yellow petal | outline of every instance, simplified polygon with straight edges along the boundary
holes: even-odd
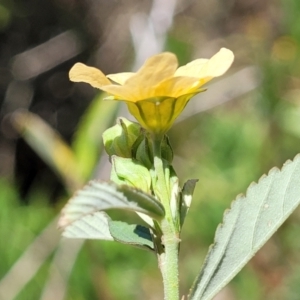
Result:
[[[199,78],[212,78],[217,77],[222,75],[228,70],[232,63],[234,59],[234,55],[233,52],[228,49],[224,48],[223,48],[204,64],[199,73]]]
[[[199,75],[202,68],[208,60],[209,59],[197,59],[185,65],[178,68],[175,73],[175,76],[182,76],[197,77],[199,78],[200,76]]]
[[[71,69],[69,73],[69,77],[71,81],[76,82],[83,82],[88,83],[92,86],[100,89],[105,85],[110,85],[111,83],[102,72],[98,69],[91,67],[85,65],[81,63],[76,63]]]
[[[199,80],[198,78],[190,77],[186,77],[180,76],[182,77],[173,77],[166,80],[162,82],[154,88],[155,94],[155,96],[164,96],[177,98],[183,95],[195,92],[199,87]]]
[[[215,77],[223,75],[229,68],[234,60],[234,56],[231,50],[225,48],[221,48],[221,50],[208,60],[209,59],[197,59],[191,62],[186,65],[181,67],[175,72],[175,76],[187,76],[196,77],[204,79],[202,83],[203,84]]]
[[[178,64],[176,56],[172,53],[166,52],[150,57],[138,71],[126,81],[125,85],[129,87],[132,91],[132,93],[138,95],[138,98],[142,99],[152,97],[153,95],[153,87],[160,83],[162,81],[173,76],[177,68]]]
[[[113,95],[115,100],[119,100],[130,101],[134,102],[135,101],[140,100],[140,99],[136,97],[136,96],[131,89],[125,86],[115,85],[105,85],[107,86],[102,86],[101,89],[111,95]]]
[[[136,73],[130,72],[122,72],[124,73],[110,74],[105,77],[107,77],[111,80],[121,85],[125,85],[124,84],[127,80],[128,79],[134,75]]]

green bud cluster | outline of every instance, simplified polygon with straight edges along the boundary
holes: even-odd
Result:
[[[143,190],[144,191],[149,193],[151,190],[151,176],[150,171],[153,167],[153,148],[152,141],[149,135],[138,123],[132,122],[124,118],[119,118],[116,125],[106,130],[103,134],[104,147],[111,160],[112,164],[111,180],[118,184],[126,184]],[[161,146],[162,157],[167,163],[171,165],[173,158],[173,152],[167,136],[164,136]]]
[[[153,166],[153,152],[152,141],[149,135],[138,123],[132,122],[124,118],[118,118],[116,125],[106,130],[103,134],[103,138],[105,149],[107,153],[110,157],[115,156],[126,158],[133,158],[139,161],[149,169]],[[162,154],[162,158],[171,164],[173,159],[173,153],[168,137],[165,135],[162,142],[161,148]]]
[[[108,155],[111,156],[115,155],[121,157],[128,158],[132,157],[132,148],[134,144],[140,135],[141,131],[141,127],[138,123],[132,122],[124,118],[118,118],[116,125],[106,130],[103,134],[104,147]]]

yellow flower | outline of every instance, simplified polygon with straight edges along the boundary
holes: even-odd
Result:
[[[95,68],[87,66],[81,63],[76,63],[69,72],[70,80],[76,82],[85,82],[106,92],[111,95],[110,99],[125,101],[130,112],[144,128],[156,137],[162,137],[169,129],[192,97],[200,92],[205,91],[200,87],[215,77],[223,75],[232,64],[234,57],[233,53],[227,49],[223,48],[210,59],[197,59],[185,65],[178,68],[178,62],[176,56],[172,53],[166,52],[150,57],[139,70],[135,73],[128,72],[124,73],[113,74],[105,76],[101,71]]]

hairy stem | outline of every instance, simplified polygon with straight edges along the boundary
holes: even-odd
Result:
[[[172,216],[170,205],[170,200],[171,194],[169,188],[169,184],[166,180],[164,165],[161,155],[161,139],[157,140],[153,138],[154,165],[156,176],[156,180],[154,189],[157,197],[159,198],[165,208],[166,214],[165,218],[161,223],[162,236],[160,241],[161,245],[158,252],[159,266],[163,277],[164,293],[164,300],[179,300],[179,285],[178,264],[179,238],[179,234],[176,229]]]

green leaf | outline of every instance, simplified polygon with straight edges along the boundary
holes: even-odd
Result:
[[[84,181],[77,166],[74,154],[70,148],[56,131],[55,131],[39,117],[36,115],[26,111],[22,112],[17,112],[13,114],[12,121],[15,127],[26,141],[37,153],[63,180],[65,185],[71,193],[72,192],[82,186]]]
[[[99,211],[111,209],[124,209],[143,213],[155,219],[159,220],[163,218],[165,213],[164,209],[161,203],[157,201],[154,197],[144,192],[125,185],[119,186],[111,182],[93,181],[80,190],[71,198],[62,211],[62,215],[59,222],[60,227],[64,227],[70,223],[86,215]]]
[[[124,222],[118,221],[109,221],[109,229],[111,234],[116,241],[126,244],[129,244],[141,248],[153,251],[154,247],[151,234],[149,228],[140,225],[134,224],[128,224]]]
[[[112,165],[111,180],[118,184],[126,184],[136,188],[138,188],[146,192],[150,192],[151,182],[151,176],[148,169],[142,165],[134,159],[130,158],[126,158],[120,157],[113,155],[111,161],[112,159]]]
[[[198,179],[193,179],[189,180],[184,184],[181,195],[181,201],[180,216],[181,228],[183,224],[186,216],[190,207],[192,200],[193,193],[197,182],[198,182]]]
[[[70,238],[91,239],[114,240],[110,233],[108,223],[110,220],[109,216],[104,212],[99,211],[92,214],[86,215],[76,220],[69,224],[64,226],[62,236]]]
[[[202,269],[194,284],[189,297],[190,300],[208,300],[213,298],[242,268],[264,244],[296,208],[299,204],[300,200],[300,155],[298,154],[293,161],[286,162],[281,170],[274,168],[269,172],[268,176],[263,175],[257,184],[253,183],[247,190],[246,196],[241,195],[233,202],[229,211],[225,212],[223,223],[218,228],[216,232],[214,244],[212,245],[206,258]]]

